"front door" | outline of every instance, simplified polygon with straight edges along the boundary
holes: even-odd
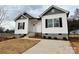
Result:
[[[36,25],[37,24],[33,23],[33,27],[32,30],[34,34],[36,31]]]
[[[37,20],[32,20],[31,19],[29,28],[30,32],[35,33],[37,32],[37,27],[38,29],[37,24],[38,23]]]

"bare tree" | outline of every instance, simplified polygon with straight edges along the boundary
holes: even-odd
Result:
[[[79,9],[77,7],[74,13],[74,18],[75,20],[79,20]]]
[[[3,21],[4,21],[7,16],[7,9],[6,11],[4,7],[6,6],[2,6],[1,8],[0,6],[0,28]]]

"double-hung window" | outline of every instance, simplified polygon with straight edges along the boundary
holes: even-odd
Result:
[[[21,23],[18,23],[18,29],[24,29],[25,25],[25,22]]]
[[[48,19],[47,22],[47,27],[53,27],[53,20],[52,19]]]
[[[59,18],[55,18],[57,19],[54,19],[54,27],[60,27],[60,23]]]
[[[46,19],[46,28],[57,27],[62,27],[62,18],[56,18],[52,19]]]

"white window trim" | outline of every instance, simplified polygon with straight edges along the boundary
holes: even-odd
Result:
[[[52,20],[52,24],[53,26],[51,27],[46,27],[49,28],[60,28],[60,23],[60,21],[58,22],[54,22],[55,19],[58,19],[59,21],[59,18],[53,18]],[[58,27],[55,27],[55,25],[54,27],[55,23],[58,23],[59,25]],[[49,20],[51,19],[46,19]],[[48,24],[46,25],[48,26]]]
[[[55,28],[61,27],[60,26],[60,22],[61,21],[58,21],[58,22],[53,22],[55,26],[55,23],[58,23],[59,25],[59,26]],[[58,18],[54,18],[54,21],[56,20],[55,19],[59,19],[58,20],[60,19]],[[55,27],[54,25],[53,27]]]

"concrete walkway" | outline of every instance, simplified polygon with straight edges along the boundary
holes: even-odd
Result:
[[[36,45],[25,52],[23,53],[26,54],[74,54],[74,51],[71,46],[69,41],[55,40],[48,40],[42,39],[44,40],[40,40],[42,41],[40,42]]]

